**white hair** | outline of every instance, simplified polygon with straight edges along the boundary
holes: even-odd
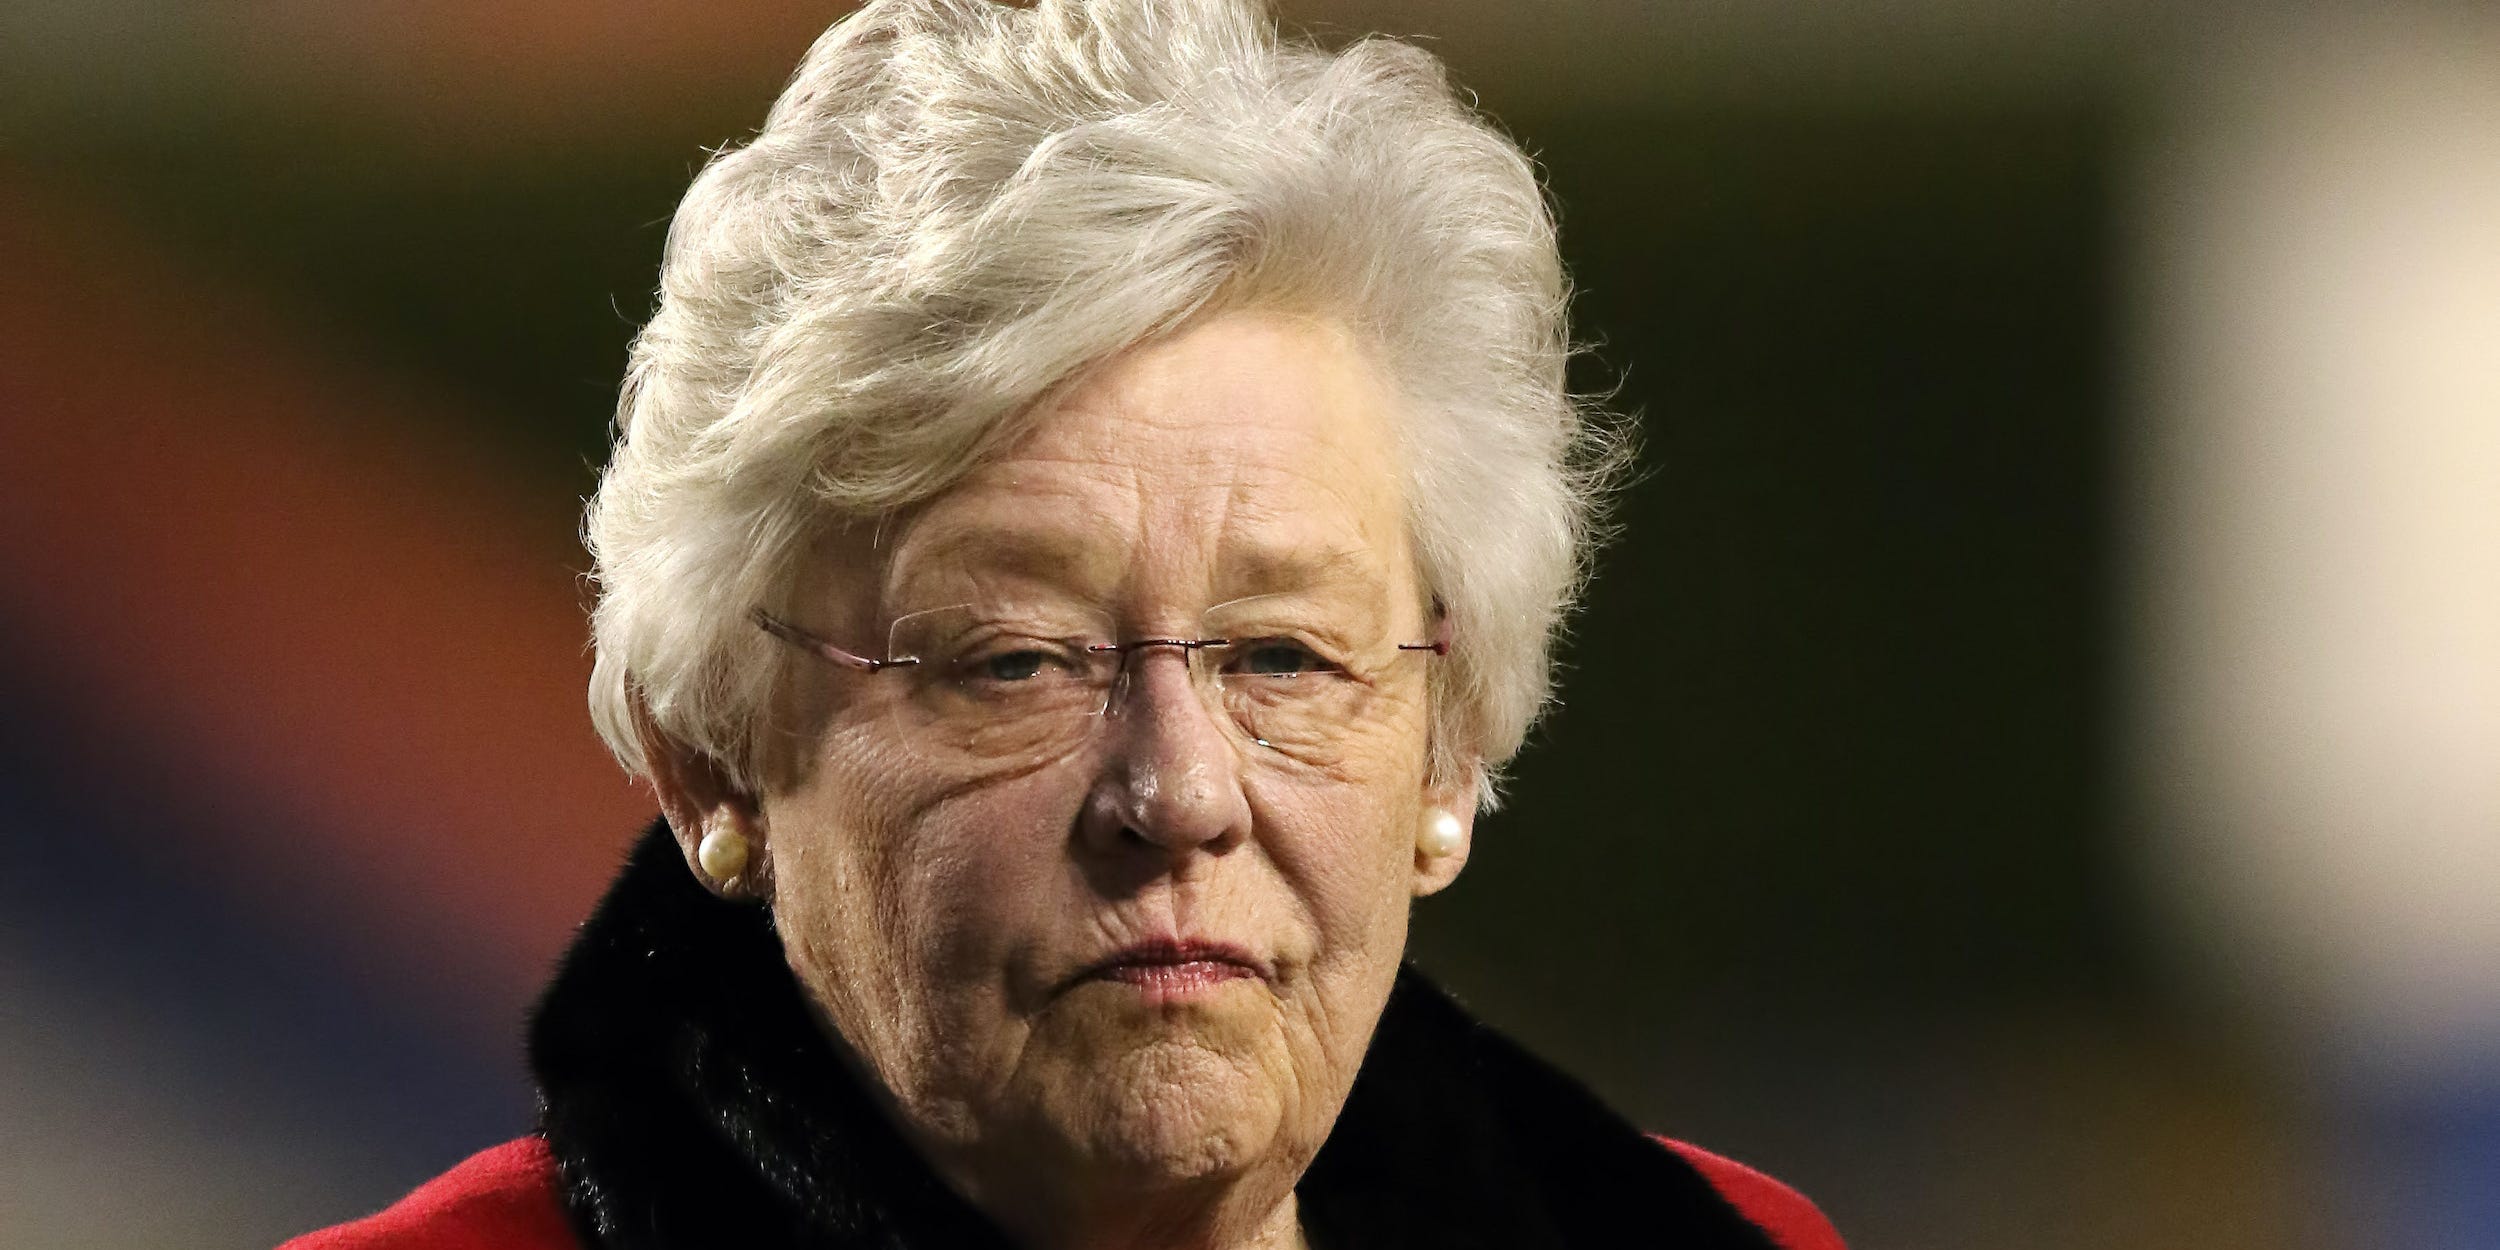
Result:
[[[619,403],[617,448],[585,520],[598,583],[590,705],[598,730],[630,771],[642,772],[651,734],[708,754],[745,787],[759,784],[758,724],[791,655],[750,624],[750,609],[783,604],[801,555],[832,522],[881,516],[939,493],[1016,436],[1041,396],[1086,366],[1218,308],[1274,308],[1331,317],[1372,351],[1399,397],[1408,525],[1424,584],[1448,614],[1455,645],[1432,673],[1432,777],[1442,785],[1477,780],[1484,801],[1549,694],[1550,646],[1586,572],[1595,509],[1622,462],[1620,440],[1566,391],[1566,283],[1535,168],[1517,147],[1457,98],[1433,56],[1380,37],[1333,52],[1280,36],[1256,0],[1045,0],[1026,8],[973,0],[875,0],[818,39],[751,143],[718,153],[691,185],[669,233],[656,313],[634,343]]]

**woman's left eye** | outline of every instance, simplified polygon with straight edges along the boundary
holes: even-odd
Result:
[[[1237,670],[1251,675],[1284,676],[1318,673],[1332,670],[1335,666],[1304,645],[1287,639],[1267,639],[1250,643],[1240,648],[1234,666]]]

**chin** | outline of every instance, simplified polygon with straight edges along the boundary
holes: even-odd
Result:
[[[1184,1183],[1238,1173],[1255,1161],[1272,1158],[1285,1120],[1285,1093],[1292,1069],[1275,1050],[1276,1031],[1227,1012],[1214,1018],[1192,1012],[1120,1012],[1121,1019],[1092,1018],[1092,1027],[1051,1040],[1071,1043],[1038,1069],[1051,1086],[1039,1101],[1050,1135],[1059,1139],[1080,1167],[1110,1169],[1149,1185]]]
[[[1073,1120],[1071,1145],[1089,1162],[1150,1183],[1182,1183],[1237,1174],[1255,1160],[1268,1157],[1282,1121],[1280,1100],[1260,1067],[1188,1043],[1173,1042],[1133,1051],[1100,1072],[1087,1100],[1094,1104]]]

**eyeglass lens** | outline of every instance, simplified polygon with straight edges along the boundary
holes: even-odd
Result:
[[[895,733],[915,752],[947,767],[973,772],[1031,767],[1077,753],[1117,725],[1139,697],[1141,665],[1184,662],[1203,702],[1232,736],[1246,761],[1328,768],[1340,766],[1365,736],[1388,728],[1401,704],[1422,699],[1420,655],[1380,632],[1387,613],[1326,614],[1277,595],[1224,604],[1205,614],[1196,637],[1112,639],[1100,622],[1035,605],[958,605],[899,617],[889,633],[887,659],[912,658],[888,703]]]

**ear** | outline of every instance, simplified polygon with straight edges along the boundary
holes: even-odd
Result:
[[[1478,783],[1472,772],[1464,784],[1456,787],[1427,789],[1415,835],[1413,895],[1419,898],[1434,894],[1451,884],[1465,867],[1472,849],[1473,828],[1477,807]],[[1457,821],[1461,834],[1457,847],[1447,854],[1427,855],[1421,844],[1422,822],[1434,821],[1440,813],[1447,813]]]
[[[729,772],[714,758],[680,742],[659,729],[637,698],[633,707],[645,745],[644,766],[664,815],[694,877],[719,897],[769,897],[769,865],[760,803],[732,782]],[[733,881],[722,881],[701,867],[699,848],[705,836],[718,830],[744,839],[748,849],[747,866]]]

